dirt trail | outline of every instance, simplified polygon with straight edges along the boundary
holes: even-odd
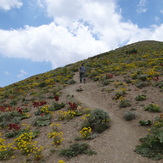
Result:
[[[78,74],[77,72],[74,76],[74,80],[78,83],[71,85],[67,87],[63,91],[65,94],[74,95],[75,99],[79,101],[83,105],[89,108],[94,109],[99,108],[104,110],[105,111],[110,115],[111,119],[111,127],[99,136],[99,137],[92,140],[88,142],[93,149],[97,152],[97,155],[90,156],[84,155],[79,156],[71,159],[68,163],[156,163],[154,162],[160,163],[160,161],[154,161],[137,154],[134,152],[135,146],[139,144],[139,138],[146,135],[145,133],[141,132],[142,131],[138,125],[134,125],[130,122],[125,121],[119,116],[119,112],[116,105],[112,102],[111,97],[107,96],[102,92],[101,91],[101,87],[99,87],[97,83],[91,81],[87,81],[86,84],[82,83],[79,83],[79,79]],[[82,92],[77,92],[76,90],[81,86],[83,90]]]

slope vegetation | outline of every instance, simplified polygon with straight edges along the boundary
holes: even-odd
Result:
[[[112,51],[101,54],[95,56],[79,62],[41,74],[36,75],[19,82],[0,89],[0,125],[1,129],[0,148],[0,160],[10,163],[19,162],[76,163],[100,162],[107,163],[128,163],[132,162],[137,163],[148,163],[161,162],[163,157],[163,112],[163,43],[154,41],[144,41],[122,47]],[[86,84],[79,83],[78,68],[83,62],[87,68],[87,80]],[[91,115],[95,115],[96,110],[100,114],[93,118],[96,119],[100,118],[103,120],[98,123],[91,119],[93,123],[101,125],[100,129],[95,130],[96,126],[90,129],[88,124],[86,124],[86,120],[90,120]],[[76,144],[80,145],[83,143],[89,145],[89,150],[84,150],[81,155],[81,147],[77,148]],[[75,150],[66,152],[63,150],[75,145]],[[86,135],[82,135],[84,126],[85,130]],[[72,157],[79,150],[79,155]],[[69,157],[63,156],[63,152],[65,156],[68,152]],[[105,116],[106,123],[103,122]],[[108,128],[103,127],[108,124]]]

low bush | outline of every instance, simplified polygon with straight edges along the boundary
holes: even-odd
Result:
[[[142,144],[137,146],[136,147],[135,152],[142,155],[142,156],[147,157],[148,157],[154,160],[158,160],[163,159],[163,127],[162,129],[163,125],[163,118],[159,117],[156,117],[154,122],[152,126],[149,130],[150,133],[145,137],[140,139],[140,140]]]
[[[136,102],[137,101],[141,101],[146,100],[146,95],[139,95],[135,97]]]
[[[53,111],[58,110],[65,107],[65,104],[63,103],[59,103],[61,104],[54,102],[56,103],[53,103],[51,107],[50,106],[49,111]]]
[[[75,144],[70,145],[70,147],[66,149],[62,149],[60,152],[60,156],[61,155],[69,157],[74,157],[80,154],[87,154],[90,155],[95,154],[97,153],[91,150],[89,150],[89,145],[85,143],[80,143],[82,144],[77,143],[73,143]]]
[[[101,133],[107,129],[108,127],[109,129],[110,121],[110,117],[107,113],[100,109],[95,109],[97,110],[92,111],[89,116],[87,116],[85,121],[83,122],[82,127],[82,128],[86,127],[90,127],[93,131],[94,132]]]
[[[41,117],[37,117],[32,121],[32,125],[37,126],[46,126],[50,125],[51,121],[50,118],[51,120],[51,115],[46,115]]]
[[[130,121],[136,118],[136,117],[135,113],[130,111],[126,111],[123,116],[123,117],[126,121]]]
[[[67,84],[72,85],[76,83],[76,81],[72,79],[68,81],[67,80]]]
[[[142,88],[150,85],[150,82],[149,81],[145,81],[137,80],[135,84],[136,86],[137,87],[141,89]]]
[[[142,120],[138,122],[140,123],[139,124],[143,126],[148,126],[152,125],[152,122],[149,120],[146,121]]]
[[[132,106],[131,105],[131,101],[129,100],[122,100],[121,102],[120,100],[119,106],[118,104],[119,108],[124,108]]]
[[[160,106],[153,104],[149,104],[148,106],[144,107],[145,112],[146,111],[153,112],[161,112],[161,110]]]

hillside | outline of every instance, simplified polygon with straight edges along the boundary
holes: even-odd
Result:
[[[163,128],[163,42],[151,41],[142,41],[113,50],[64,67],[53,70],[46,73],[36,75],[22,81],[0,89],[0,119],[1,135],[0,158],[2,162],[12,163],[21,162],[34,162],[59,163],[87,163],[91,162],[98,163],[132,163],[159,163],[163,157]],[[61,149],[64,153],[69,153],[69,156],[75,155],[75,151],[82,150],[75,147],[74,151],[65,152],[63,149],[75,144],[73,143],[84,143],[90,146],[90,151],[84,150],[85,154],[81,154],[75,157],[68,157],[59,155]],[[78,68],[83,62],[87,68],[87,79],[86,84],[79,83],[78,74]],[[89,126],[86,120],[90,121],[101,126],[97,129],[96,126],[92,127],[92,131],[88,130]],[[85,137],[80,134],[85,125]],[[90,119],[92,114],[94,116],[97,109],[99,115]],[[96,119],[101,118],[97,124]],[[142,144],[143,146],[135,147]],[[145,137],[144,139],[138,140]]]

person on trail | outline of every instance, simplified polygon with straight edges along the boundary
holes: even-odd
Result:
[[[79,69],[79,73],[80,83],[84,82],[85,84],[86,80],[85,76],[86,70],[86,69],[84,65],[85,64],[82,64]]]

